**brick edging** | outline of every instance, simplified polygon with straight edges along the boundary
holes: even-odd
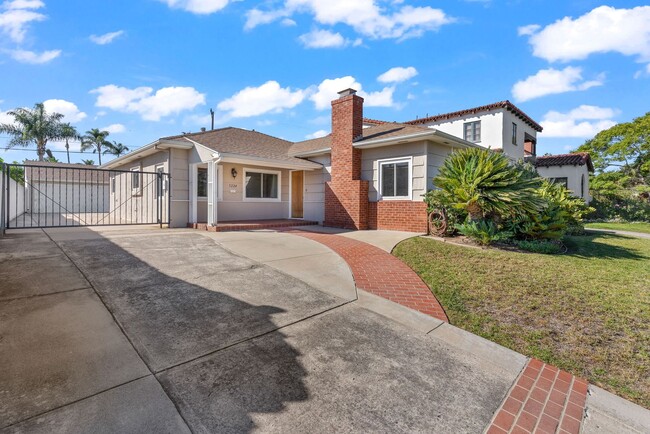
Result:
[[[588,384],[586,381],[536,359],[530,359],[494,416],[486,431],[487,434],[524,433],[546,433],[579,434],[585,410]]]
[[[379,248],[367,243],[342,236],[297,230],[284,230],[289,233],[316,241],[330,248],[345,260],[350,268],[358,288],[387,299],[445,322],[450,322],[444,310],[425,282],[409,267],[399,259]]]

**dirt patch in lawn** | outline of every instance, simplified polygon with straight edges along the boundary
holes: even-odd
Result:
[[[527,355],[535,357],[569,371],[617,394],[650,408],[650,266],[650,240],[605,234],[567,238],[568,253],[560,255],[545,255],[504,251],[493,249],[473,249],[425,238],[410,239],[398,244],[393,253],[412,267],[430,287],[449,315],[451,323]]]

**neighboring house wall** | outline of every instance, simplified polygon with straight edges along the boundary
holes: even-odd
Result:
[[[30,210],[32,214],[51,213],[107,213],[110,208],[109,183],[98,183],[39,181],[28,182],[26,189],[27,195],[30,199],[31,206]]]
[[[304,219],[323,223],[325,214],[325,183],[331,182],[331,159],[329,155],[314,157],[310,157],[309,160],[323,165],[322,170],[304,171],[304,181],[305,185],[304,192],[303,205]]]
[[[20,216],[25,213],[25,202],[26,197],[25,188],[23,184],[17,182],[10,178],[7,190],[5,194],[9,193],[9,203],[7,204],[9,207],[9,219],[10,221]],[[6,182],[6,173],[0,171],[0,191],[3,191],[5,187],[4,183]],[[6,218],[6,209],[3,209],[4,213],[2,218]],[[5,222],[6,224],[10,222]]]
[[[567,178],[567,188],[577,196],[582,198],[588,203],[591,199],[589,188],[589,174],[587,165],[566,165],[562,166],[537,167],[537,171],[540,176],[548,179]]]
[[[458,118],[427,123],[426,126],[455,136],[464,139],[464,125],[469,122],[481,121],[481,140],[477,144],[484,147],[494,149],[499,149],[503,148],[504,132],[504,117],[503,110],[501,109],[474,115],[468,115]]]
[[[503,144],[504,153],[511,158],[518,160],[523,159],[525,155],[524,148],[524,143],[526,134],[536,139],[537,131],[518,117],[509,111],[504,111]],[[516,145],[512,144],[513,127],[513,123],[517,125],[516,140]]]
[[[190,151],[182,149],[170,148],[171,158],[170,168],[165,167],[169,172],[171,176],[171,188],[170,197],[171,205],[170,209],[171,227],[186,227],[189,220],[189,203],[190,199],[189,190],[189,167]]]

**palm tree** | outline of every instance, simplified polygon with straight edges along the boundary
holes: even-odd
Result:
[[[129,152],[129,148],[122,144],[123,143],[118,143],[115,141],[111,142],[113,143],[106,144],[107,148],[104,152],[104,154],[110,154],[115,156],[116,157],[120,157],[120,156]]]
[[[61,134],[61,138],[65,139],[65,145],[67,156],[67,160],[68,164],[70,163],[69,146],[69,140],[78,140],[81,138],[75,127],[69,123],[65,123],[61,125],[61,129],[60,134]]]
[[[92,165],[91,166],[95,164],[94,160],[90,159],[83,159],[82,162],[82,164],[88,165]]]
[[[91,149],[93,150],[93,153],[98,153],[99,159],[99,166],[101,163],[102,148],[111,146],[111,143],[106,140],[106,138],[110,133],[107,131],[101,131],[97,128],[93,128],[87,132],[81,139],[81,152]]]
[[[7,145],[7,149],[17,146],[27,147],[32,144],[36,144],[39,161],[43,161],[46,150],[46,146],[49,140],[58,140],[62,139],[61,130],[63,115],[59,113],[47,113],[44,107],[43,103],[36,103],[33,109],[23,108],[18,108],[7,113],[14,118],[14,123],[8,124],[0,124],[0,133],[7,133],[12,137]]]

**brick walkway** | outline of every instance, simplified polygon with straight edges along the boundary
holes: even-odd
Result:
[[[573,376],[569,373],[535,359],[531,359],[497,412],[487,432],[489,434],[522,433],[546,433],[575,434],[579,433],[584,414],[588,385],[586,381]]]
[[[448,319],[442,307],[429,288],[412,269],[395,257],[381,249],[370,244],[348,238],[343,236],[295,230],[290,230],[289,232],[318,242],[332,249],[348,263],[354,277],[356,286],[361,289],[436,318],[448,323]]]

